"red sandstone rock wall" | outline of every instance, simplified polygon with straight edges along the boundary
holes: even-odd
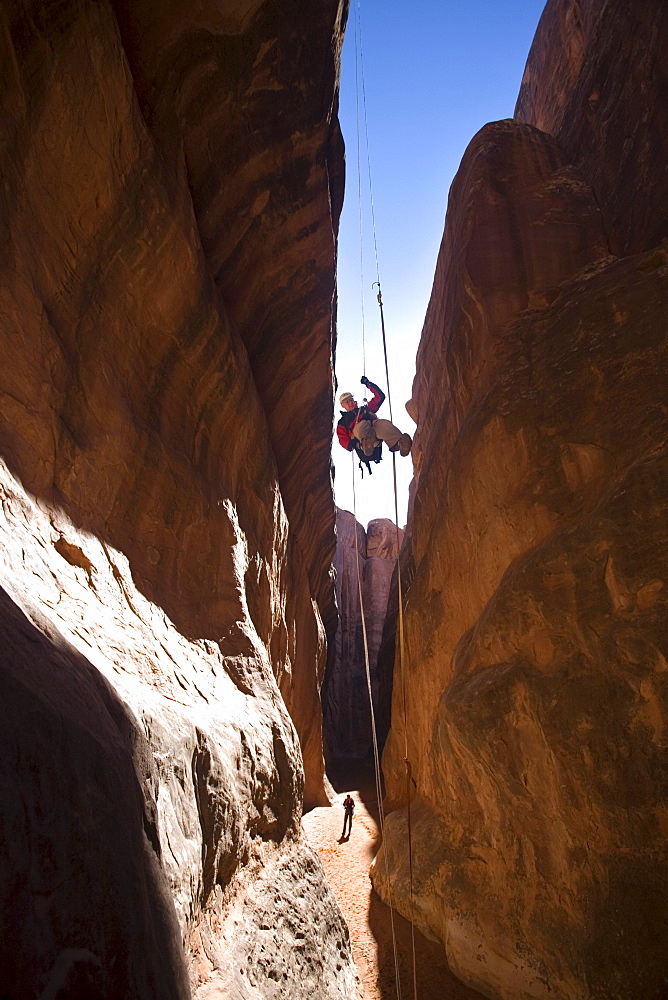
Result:
[[[668,140],[668,6],[655,0],[630,3],[626,0],[549,0],[541,18],[527,63],[514,116],[553,135],[575,165],[585,174],[599,204],[611,252],[621,256],[652,248],[665,238],[668,219],[668,194],[664,170]]]
[[[165,4],[160,0],[113,0],[141,111],[157,148],[174,162],[187,187],[208,269],[247,350],[255,387],[262,403],[287,515],[326,627],[332,632],[337,625],[330,568],[334,552],[331,483],[322,470],[328,468],[331,443],[333,310],[335,294],[335,234],[343,197],[343,148],[336,111],[339,58],[347,5],[341,0],[311,5],[305,21],[303,5],[296,2]]]
[[[112,997],[187,995],[184,945],[194,988],[278,997],[287,979],[306,994],[347,995],[356,989],[340,915],[299,832],[301,800],[325,800],[318,693],[332,613],[333,509],[328,459],[333,405],[331,368],[335,235],[341,198],[343,162],[336,116],[336,86],[345,4],[327,1],[305,15],[301,4],[269,2],[26,2],[0,8],[0,177],[0,403],[1,583],[7,594],[0,662],[3,692],[2,786],[13,805],[2,813],[2,925],[11,936],[11,962],[0,963],[0,992],[16,998],[62,987]]]
[[[532,123],[505,121],[486,126],[471,141],[451,190],[446,225],[418,356],[412,404],[419,420],[414,449],[417,483],[410,532],[412,581],[406,597],[408,747],[417,786],[413,814],[416,921],[443,941],[454,971],[490,997],[661,1000],[667,988],[666,739],[667,710],[666,425],[668,278],[666,161],[665,96],[667,7],[662,3],[574,3],[549,2],[530,57],[518,109]],[[393,872],[393,898],[409,912],[401,687],[395,675],[393,723],[383,760],[390,813],[383,850]],[[374,883],[386,894],[383,858],[374,866]]]
[[[386,735],[391,687],[378,672],[378,659],[393,573],[398,551],[396,525],[388,519],[373,519],[364,531],[351,512],[336,509],[337,544],[334,565],[336,573],[336,592],[339,611],[339,623],[329,661],[323,693],[324,736],[326,752],[331,759],[373,759],[371,720],[365,662],[357,562],[359,566],[371,681],[379,740],[382,746]],[[400,528],[399,543],[404,534]]]

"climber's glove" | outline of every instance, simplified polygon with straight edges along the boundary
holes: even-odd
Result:
[[[364,374],[360,380],[361,384],[368,386],[370,381],[368,379]]]

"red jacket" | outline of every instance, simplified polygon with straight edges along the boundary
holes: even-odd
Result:
[[[353,450],[357,440],[353,436],[353,429],[360,420],[369,420],[373,422],[376,418],[375,414],[385,399],[385,395],[380,388],[370,381],[366,387],[372,391],[372,398],[367,404],[350,411],[343,410],[337,425],[337,434],[339,442],[344,449]]]

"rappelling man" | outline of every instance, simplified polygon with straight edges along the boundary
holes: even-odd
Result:
[[[340,397],[340,403],[343,408],[337,427],[337,434],[339,442],[344,449],[358,452],[363,461],[379,461],[381,442],[387,443],[390,452],[398,451],[403,458],[411,452],[412,440],[408,433],[403,433],[389,420],[376,417],[376,413],[386,396],[378,386],[363,376],[360,382],[372,391],[372,399],[359,406],[352,393],[344,392]]]

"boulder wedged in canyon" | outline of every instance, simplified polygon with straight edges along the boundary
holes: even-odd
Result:
[[[336,85],[345,3],[321,3],[310,22],[299,3],[163,3],[34,2],[0,10],[2,124],[0,298],[1,585],[12,601],[4,621],[0,679],[15,716],[3,732],[1,784],[19,801],[2,818],[4,888],[3,936],[22,981],[3,965],[1,991],[11,998],[85,988],[107,997],[163,995],[188,996],[186,966],[196,995],[258,998],[285,995],[349,996],[356,988],[344,924],[300,831],[301,801],[326,802],[319,693],[334,605],[329,561],[335,545],[328,453],[333,409],[331,358],[335,239],[344,167],[336,117]],[[279,420],[299,429],[289,456]],[[21,935],[14,933],[15,902],[25,914]]]
[[[389,704],[391,697],[391,680],[378,675],[378,658],[394,569],[403,532],[390,519],[372,519],[365,530],[350,511],[336,509],[337,545],[334,563],[336,575],[336,591],[340,620],[330,655],[323,692],[324,738],[326,750],[331,759],[351,758],[361,760],[371,758],[373,751],[372,734],[359,591],[361,586],[372,693],[380,746],[384,743],[389,722]]]
[[[421,928],[443,941],[451,968],[468,984],[497,999],[661,1000],[668,982],[666,817],[668,790],[666,761],[668,568],[665,543],[668,256],[665,240],[665,155],[656,163],[645,210],[616,218],[613,197],[601,198],[600,176],[614,176],[615,158],[590,173],[586,156],[574,164],[567,145],[523,122],[507,121],[488,125],[471,141],[451,190],[445,232],[419,351],[411,408],[418,420],[414,449],[417,484],[409,532],[411,579],[406,593],[407,734],[395,666],[392,724],[383,760],[388,800],[384,844],[372,871],[375,886],[386,897],[385,861],[392,873],[392,897],[403,913],[411,913],[405,800],[404,735],[417,787],[412,809],[414,876],[413,917]],[[662,56],[656,50],[631,66],[607,63],[606,108],[630,76],[643,94],[642,79]],[[640,100],[628,131],[646,151],[665,142],[661,107],[651,114]],[[551,109],[564,71],[548,72],[533,51],[533,106]],[[581,53],[581,75],[599,63],[598,30]],[[664,5],[645,4],[642,19],[657,26],[664,22]],[[565,86],[569,134],[578,135],[577,104],[573,102]],[[577,5],[548,3],[550,17]],[[571,37],[567,26],[558,38],[566,47]],[[632,15],[615,24],[631,31]],[[596,101],[585,112],[596,118]]]

